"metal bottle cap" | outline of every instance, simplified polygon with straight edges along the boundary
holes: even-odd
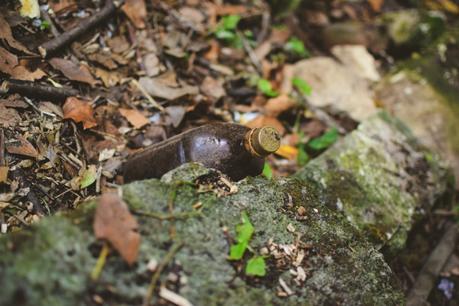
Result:
[[[263,157],[275,152],[279,149],[281,136],[276,129],[272,127],[268,126],[264,127],[252,129],[247,133],[245,143],[246,147],[250,152],[252,154],[256,156]]]

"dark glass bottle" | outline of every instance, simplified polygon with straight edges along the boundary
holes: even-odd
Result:
[[[217,169],[234,180],[239,180],[247,176],[254,176],[261,173],[264,165],[264,157],[276,151],[280,144],[280,136],[274,128],[266,127],[251,129],[241,125],[228,123],[213,123],[192,129],[149,147],[128,157],[122,169],[125,182],[151,178],[158,178],[167,172],[187,162],[199,162],[207,167]]]

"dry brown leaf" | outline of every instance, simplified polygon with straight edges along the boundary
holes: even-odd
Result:
[[[97,125],[97,123],[93,115],[93,109],[89,102],[81,100],[75,97],[70,97],[66,99],[66,100],[63,106],[64,119],[71,119],[76,122],[82,122],[84,129],[88,129]]]
[[[37,158],[39,154],[32,144],[23,137],[22,136],[18,136],[14,141],[6,143],[5,144],[6,149],[8,153],[12,154],[16,154],[30,157],[35,158]]]
[[[60,58],[53,58],[48,61],[54,69],[59,70],[63,74],[69,79],[75,81],[86,83],[92,86],[92,87],[99,83],[98,81],[94,79],[87,66],[83,65],[79,65],[72,62],[72,61]]]
[[[108,193],[102,195],[99,199],[95,214],[93,226],[95,237],[99,239],[106,239],[119,253],[126,262],[131,266],[137,259],[141,238],[138,232],[138,224],[136,220],[129,211],[127,206],[117,194],[113,193]]]
[[[218,99],[222,97],[226,94],[226,92],[223,86],[223,81],[219,80],[217,80],[209,76],[206,76],[202,82],[200,89],[201,89],[202,93],[213,98]]]
[[[30,105],[23,101],[21,96],[18,94],[13,94],[4,99],[0,99],[0,106],[15,108],[25,109],[30,107]]]
[[[0,15],[0,40],[4,40],[10,47],[22,52],[30,55],[34,55],[35,54],[31,52],[24,46],[13,37],[11,29],[9,25],[2,15]]]
[[[382,7],[384,3],[384,0],[368,0],[369,3],[373,10],[373,11],[378,12],[380,12]]]
[[[120,108],[119,111],[123,117],[125,117],[129,122],[131,124],[137,129],[138,129],[150,123],[148,119],[141,113],[137,110],[133,109],[128,109]]]
[[[76,9],[77,9],[77,5],[75,1],[73,0],[60,0],[58,1],[49,1],[47,2],[48,4],[56,14],[59,14],[64,11],[72,11]]]
[[[61,107],[60,106],[50,102],[46,101],[44,102],[40,102],[39,105],[39,109],[42,111],[55,114],[62,118],[64,117],[64,115]]]
[[[119,36],[115,36],[115,37],[107,41],[107,43],[111,50],[116,53],[122,53],[126,51],[130,48],[130,45],[124,36],[120,35]]]
[[[11,109],[7,108],[1,104],[0,105],[0,126],[7,127],[12,127],[16,125],[17,123],[21,121],[21,117],[20,117],[18,112],[14,109]]]
[[[296,104],[294,100],[287,95],[286,94],[282,94],[277,97],[269,99],[266,104],[265,107],[266,114],[272,117],[276,117],[283,112],[288,110],[295,106]]]
[[[215,10],[216,14],[220,16],[229,15],[239,15],[243,14],[247,12],[247,6],[241,5],[215,5]]]
[[[32,81],[40,79],[46,75],[41,69],[37,69],[32,72],[30,71],[24,66],[19,63],[17,57],[4,48],[0,47],[0,71],[11,76],[14,79],[22,80],[27,81]]]
[[[113,60],[109,54],[101,53],[93,53],[88,55],[88,58],[92,61],[96,62],[108,69],[112,70],[117,68],[118,66],[114,60]]]
[[[281,122],[275,118],[263,115],[259,115],[254,119],[247,123],[246,126],[252,128],[256,128],[265,126],[269,126],[274,127],[282,136],[285,132],[285,129]]]
[[[147,92],[151,95],[155,97],[163,98],[169,100],[173,100],[181,97],[187,95],[195,95],[199,93],[198,87],[194,86],[185,85],[181,87],[177,88],[171,87],[166,85],[161,81],[156,78],[141,77],[139,81],[143,88],[145,88]]]
[[[120,83],[122,77],[119,73],[115,72],[111,72],[100,68],[95,68],[93,71],[97,78],[101,79],[105,87],[109,88],[114,86]]]
[[[143,0],[126,0],[124,6],[123,4],[122,9],[123,11],[134,25],[136,28],[141,29],[145,28],[145,22],[147,15],[146,7],[145,5],[145,1]]]
[[[9,167],[5,166],[0,166],[0,183],[3,183],[7,181],[8,171],[9,173]]]

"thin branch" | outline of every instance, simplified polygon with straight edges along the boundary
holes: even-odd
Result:
[[[79,91],[71,88],[60,88],[49,86],[41,85],[34,82],[28,82],[22,81],[11,80],[7,81],[3,81],[0,87],[0,93],[8,93],[10,94],[15,93],[32,98],[37,98],[50,101],[57,102],[63,102],[67,97],[79,95]]]
[[[161,273],[167,266],[172,260],[175,255],[180,249],[183,245],[183,243],[181,242],[175,242],[172,246],[169,251],[166,255],[163,260],[157,268],[151,279],[151,281],[147,291],[147,293],[144,299],[143,306],[149,306],[158,281]]]
[[[38,47],[39,52],[43,58],[47,57],[73,42],[88,31],[92,30],[109,19],[116,12],[116,8],[120,6],[122,1],[118,1],[106,0],[104,7],[90,17],[84,20],[75,27],[68,31],[54,38]]]

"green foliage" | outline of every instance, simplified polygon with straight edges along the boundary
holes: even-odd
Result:
[[[246,275],[253,276],[261,276],[261,277],[266,275],[266,264],[264,258],[261,256],[253,256],[247,263],[245,270]]]
[[[242,212],[242,223],[236,226],[237,238],[236,237],[237,243],[233,245],[231,245],[230,249],[230,253],[229,260],[241,260],[248,246],[248,244],[254,232],[254,228],[249,219],[246,212]]]
[[[96,168],[94,165],[90,165],[84,172],[81,179],[80,184],[80,188],[83,189],[93,184],[96,180],[97,176],[96,172]]]
[[[264,94],[269,97],[274,97],[278,96],[278,92],[273,89],[271,84],[269,80],[264,79],[260,78],[257,83],[257,86],[260,91]]]
[[[295,37],[293,37],[289,39],[289,40],[286,44],[284,48],[285,48],[285,50],[295,55],[300,57],[305,58],[310,56],[310,54],[305,47],[303,42],[299,39]]]
[[[338,138],[338,131],[336,128],[332,128],[319,137],[315,138],[308,142],[308,147],[315,150],[322,150],[327,148],[333,144]]]
[[[241,18],[239,15],[229,15],[223,17],[220,21],[215,30],[215,35],[218,39],[222,40],[236,48],[242,48],[242,40],[238,33],[236,32],[238,24]]]
[[[295,76],[292,80],[292,82],[293,86],[299,90],[302,94],[306,96],[310,96],[312,92],[312,89],[310,85],[304,80],[300,78],[296,77]]]
[[[298,152],[297,159],[297,163],[299,166],[303,166],[306,165],[310,158],[308,154],[305,149],[305,145],[302,143],[298,145]]]
[[[263,177],[264,176],[268,179],[272,179],[273,173],[272,174],[272,169],[269,164],[270,163],[265,162],[262,173]]]
[[[50,28],[50,23],[46,20],[41,20],[40,26],[40,30],[46,30]]]

